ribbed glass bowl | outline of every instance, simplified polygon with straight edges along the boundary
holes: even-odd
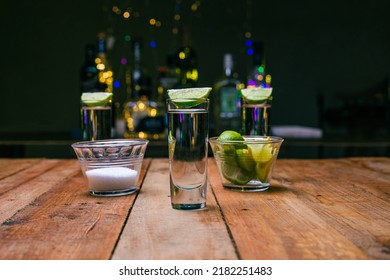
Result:
[[[147,145],[149,141],[141,139],[110,139],[108,140],[86,141],[75,143],[71,145],[79,161],[80,166],[88,185],[88,190],[91,195],[98,196],[119,196],[134,193],[137,189],[138,181]]]
[[[222,141],[215,137],[209,138],[209,143],[212,149],[218,168],[221,180],[224,187],[229,189],[247,192],[262,191],[269,189],[272,171],[278,155],[283,139],[279,137],[269,136],[243,136],[245,141]]]

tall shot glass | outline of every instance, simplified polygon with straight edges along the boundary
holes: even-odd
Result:
[[[268,136],[270,133],[270,124],[269,120],[270,114],[270,110],[272,106],[272,98],[267,98],[266,100],[252,101],[254,100],[248,101],[243,95],[242,100],[241,109],[242,131],[241,130],[242,135]]]
[[[191,210],[202,209],[206,207],[207,173],[208,139],[209,122],[208,118],[209,114],[209,99],[167,99],[168,126],[169,164],[171,204],[174,209],[185,210]]]
[[[112,128],[112,100],[110,97],[106,100],[94,102],[88,102],[81,100],[81,125],[83,136],[83,140],[89,140],[91,141],[107,139],[111,138]],[[91,94],[100,94],[104,95],[107,93],[103,92],[102,93],[97,92]]]

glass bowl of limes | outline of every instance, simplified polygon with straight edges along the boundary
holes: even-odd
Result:
[[[270,181],[273,167],[275,163],[281,146],[284,139],[280,137],[272,136],[241,136],[238,132],[226,130],[218,137],[211,137],[209,141],[219,172],[222,184],[226,188],[239,191],[250,192],[262,191],[267,190],[270,186]]]

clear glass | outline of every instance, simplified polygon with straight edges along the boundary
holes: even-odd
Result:
[[[269,123],[269,113],[271,108],[271,104],[269,100],[265,102],[257,104],[247,103],[243,98],[241,107],[242,133],[244,135],[253,135],[264,136],[269,135],[270,126]]]
[[[222,183],[225,188],[246,192],[266,191],[270,186],[270,182],[273,168],[277,158],[283,139],[279,137],[249,136],[244,136],[245,141],[221,141],[214,137],[210,138],[209,142],[213,152],[219,172]]]
[[[112,134],[112,106],[111,102],[103,106],[89,106],[81,102],[81,124],[83,136],[83,140],[92,141],[97,140],[110,139]]]
[[[94,196],[120,196],[134,193],[137,189],[138,181],[144,156],[148,142],[148,140],[136,140],[115,139],[111,140],[102,140],[78,142],[71,145],[78,158],[82,172],[87,181],[89,193]]]
[[[167,99],[168,125],[169,164],[171,202],[173,209],[188,210],[202,209],[206,207],[207,172],[208,138],[209,122],[208,118],[209,114],[209,99],[182,99],[178,100],[172,99]]]

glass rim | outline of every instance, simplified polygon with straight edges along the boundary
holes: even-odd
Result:
[[[225,143],[234,144],[240,144],[244,143],[251,144],[257,144],[278,143],[282,143],[284,140],[284,138],[277,136],[263,136],[247,135],[243,135],[244,140],[218,140],[218,136],[210,137],[208,140],[209,142],[227,144]]]
[[[204,101],[208,101],[211,99],[207,98],[194,98],[187,97],[183,98],[167,98],[166,100],[167,102],[171,102],[177,100],[182,100],[180,101],[184,100],[189,101],[194,101],[196,100],[206,102]]]
[[[107,147],[115,147],[122,146],[141,145],[146,144],[150,141],[146,139],[100,139],[102,140],[86,141],[82,141],[76,142],[70,145],[74,148],[88,148]]]

